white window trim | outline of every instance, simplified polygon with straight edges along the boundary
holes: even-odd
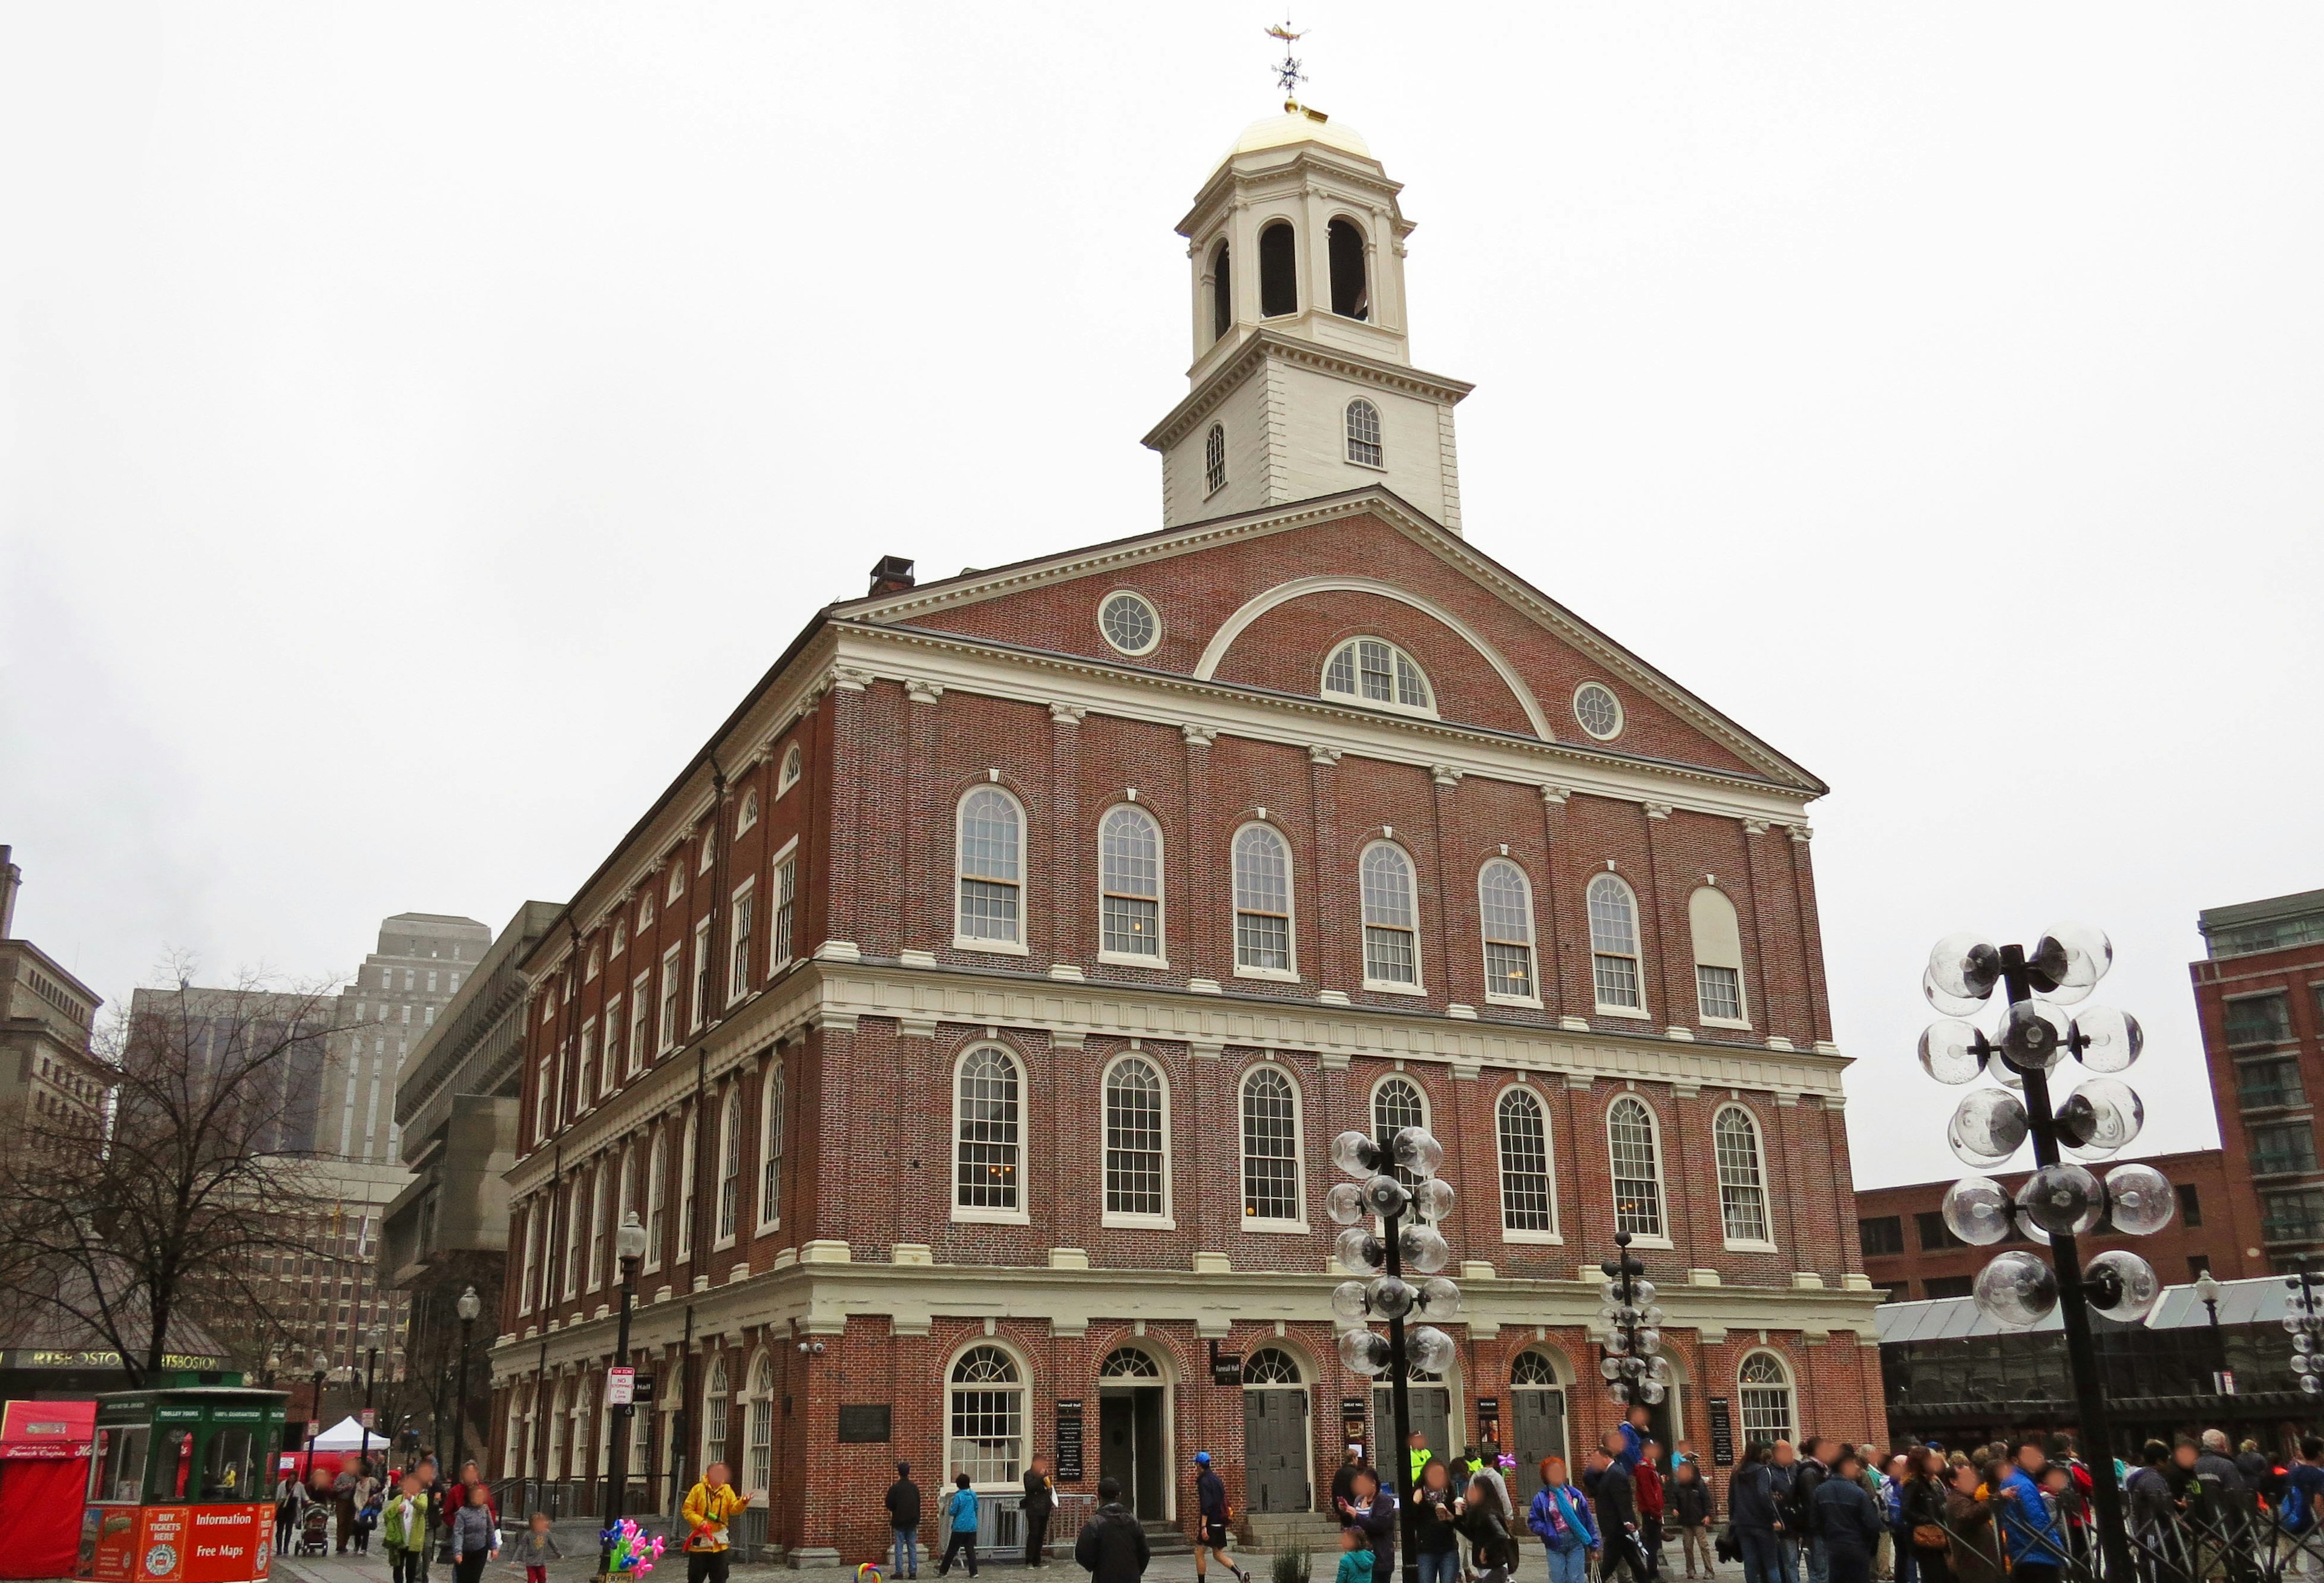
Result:
[[[751,993],[749,981],[750,951],[755,948],[749,941],[742,942],[746,948],[738,958],[731,940],[727,953],[729,980],[726,1004],[731,1008]],[[746,901],[754,903],[757,875],[752,874],[735,887],[730,896],[730,931],[739,929]],[[753,930],[764,925],[754,905],[750,908]],[[742,971],[738,981],[735,972],[737,967]]]
[[[1291,1092],[1293,1155],[1299,1201],[1303,1208],[1307,1204],[1305,1142],[1304,1090],[1296,1072],[1283,1063],[1262,1060],[1247,1068],[1236,1083],[1233,1091],[1236,1138],[1235,1171],[1238,1205],[1241,1202],[1243,1165],[1248,1155],[1248,1140],[1243,1128],[1243,1101],[1245,1087],[1259,1071],[1272,1071],[1286,1079]],[[1243,1231],[1261,1235],[1303,1235],[1311,1232],[1311,1223],[1304,1215],[1296,1219],[1238,1216]]]
[[[1035,1375],[1025,1351],[997,1335],[974,1335],[945,1358],[938,1375],[939,1399],[936,1423],[947,1446],[951,1438],[951,1399],[954,1385],[953,1376],[964,1357],[981,1347],[991,1347],[1009,1358],[1017,1376],[1011,1386],[1019,1396],[1019,1421],[1021,1426],[1019,1467],[1028,1467],[1036,1442],[1032,1384]],[[1023,1494],[1018,1482],[972,1482],[971,1491],[982,1494]]]
[[[1171,1081],[1160,1060],[1142,1050],[1125,1050],[1110,1060],[1101,1071],[1098,1091],[1099,1148],[1098,1168],[1102,1227],[1175,1230],[1173,1110]],[[1105,1208],[1104,1156],[1106,1146],[1106,1091],[1114,1070],[1133,1060],[1142,1063],[1155,1074],[1160,1085],[1161,1126],[1162,1212],[1157,1214],[1115,1211]]]
[[[599,1091],[601,1096],[609,1095],[615,1091],[623,1073],[617,1073],[608,1046],[617,1029],[626,1032],[627,1026],[622,1019],[625,1008],[622,995],[617,993],[607,998],[604,1004],[604,1026],[599,1052]],[[630,1057],[625,1047],[621,1056],[625,1067]]]
[[[594,1107],[595,1097],[589,1070],[595,1063],[599,1053],[595,1049],[597,1027],[595,1017],[585,1019],[579,1031],[577,1046],[578,1057],[576,1074],[575,1117],[585,1115]]]
[[[1167,841],[1158,819],[1144,805],[1127,801],[1111,804],[1100,814],[1096,827],[1098,848],[1096,855],[1097,940],[1103,941],[1105,901],[1103,834],[1106,823],[1117,810],[1129,806],[1147,820],[1154,832],[1157,861],[1156,896],[1157,953],[1146,954],[1107,950],[1101,946],[1096,957],[1102,963],[1161,970],[1169,969],[1167,919]],[[1022,902],[1020,897],[1020,925],[1022,919]]]
[[[1412,655],[1387,639],[1370,633],[1359,633],[1332,646],[1318,676],[1318,695],[1323,701],[1342,706],[1401,714],[1410,718],[1438,719],[1437,690],[1428,670]],[[1392,698],[1384,700],[1363,697],[1360,693],[1341,693],[1329,690],[1323,686],[1333,659],[1343,649],[1366,640],[1383,644],[1390,651],[1392,677],[1395,657],[1400,657],[1417,673],[1431,702],[1425,707],[1414,706]]]
[[[1126,656],[1135,658],[1151,654],[1158,648],[1163,637],[1163,625],[1160,611],[1152,599],[1137,590],[1125,587],[1115,587],[1105,593],[1098,602],[1094,617],[1102,637],[1111,648]],[[1152,636],[1145,645],[1136,648],[1122,648],[1103,627],[1103,616],[1106,609],[1116,598],[1134,599],[1144,607],[1151,621]]]
[[[1243,822],[1231,835],[1229,848],[1228,898],[1230,905],[1230,950],[1238,953],[1231,975],[1238,978],[1282,982],[1300,982],[1296,897],[1296,851],[1287,833],[1270,820],[1256,819]],[[1239,959],[1239,947],[1233,937],[1241,911],[1235,899],[1234,855],[1243,833],[1255,825],[1268,829],[1282,845],[1285,853],[1286,946],[1287,969],[1245,967]]]
[[[628,1046],[624,1057],[625,1066],[624,1078],[633,1076],[644,1069],[651,1058],[651,1048],[655,1031],[652,996],[652,971],[650,967],[636,975],[630,992],[630,1017]],[[640,1015],[641,1007],[643,1010],[642,1026]]]
[[[694,1256],[695,1186],[698,1169],[699,1131],[697,1109],[689,1103],[680,1126],[680,1141],[678,1153],[680,1168],[677,1191],[671,1207],[676,1218],[672,1232],[673,1262],[689,1262]]]
[[[686,986],[684,981],[683,943],[669,946],[661,957],[663,995],[655,1001],[655,1021],[658,1055],[666,1054],[678,1047],[683,1039],[682,1015]],[[664,1017],[662,1013],[674,982],[678,999],[678,1014]]]
[[[787,748],[778,772],[776,796],[779,800],[803,779],[803,747],[795,741]]]
[[[1717,1105],[1712,1113],[1711,1134],[1714,1189],[1723,1193],[1725,1184],[1720,1181],[1718,1154],[1718,1120],[1729,1109],[1741,1113],[1751,1125],[1759,1184],[1761,1217],[1770,1232],[1775,1227],[1769,1183],[1766,1128],[1759,1117],[1747,1106],[1731,1100]],[[1726,1236],[1724,1196],[1718,1201],[1723,1245],[1728,1251],[1772,1254],[1781,1251],[1773,1238],[1736,1239]]]
[[[782,905],[780,880],[785,864],[795,863],[799,837],[795,833],[774,853],[769,863],[770,884],[767,907],[763,925],[770,958],[768,985],[797,962],[797,926],[800,899],[795,869],[792,897],[793,925],[788,949],[780,958],[771,955],[776,948],[777,917]]]
[[[590,1218],[586,1232],[584,1290],[590,1292],[601,1291],[604,1284],[604,1262],[603,1252],[607,1186],[604,1163],[601,1160],[591,1168],[590,1200]]]
[[[1020,798],[1006,787],[990,780],[967,788],[954,803],[954,877],[951,897],[954,915],[954,948],[957,950],[1023,956],[1030,954],[1024,939],[1028,932],[1029,904],[1029,823]],[[996,791],[1016,806],[1019,820],[1017,937],[1013,940],[968,936],[960,929],[961,884],[966,877],[963,867],[961,833],[965,804],[969,797],[986,789]]]
[[[707,1003],[715,997],[718,964],[711,956],[714,918],[706,915],[696,922],[692,931],[693,970],[684,989],[692,1001],[688,1034],[701,1031],[709,1018],[711,1008]]]
[[[738,837],[756,826],[760,819],[759,799],[756,789],[747,790],[738,811],[735,833]]]
[[[1530,873],[1513,858],[1496,855],[1487,858],[1477,871],[1480,929],[1480,963],[1487,968],[1487,983],[1491,982],[1486,947],[1489,943],[1482,927],[1482,880],[1487,869],[1496,862],[1506,862],[1513,868],[1524,883],[1526,913],[1532,982],[1541,984],[1541,956],[1538,923]],[[1544,1002],[1539,994],[1518,996],[1486,989],[1485,999],[1488,1004],[1544,1009]]]
[[[1612,1156],[1614,1145],[1610,1126],[1612,1110],[1626,1100],[1636,1100],[1646,1116],[1654,1164],[1658,1218],[1665,1229],[1660,1234],[1632,1233],[1632,1246],[1665,1249],[1674,1247],[1668,1235],[1671,1223],[1669,1179],[1661,1138],[1661,1119],[1652,1104],[1633,1091],[1625,1091],[1611,1097],[1601,1114],[1600,1131],[1607,1152],[1609,1186],[1617,1178]]]
[[[1342,461],[1346,465],[1385,474],[1390,471],[1385,461],[1387,449],[1384,419],[1377,403],[1360,396],[1353,399],[1342,407],[1341,417]],[[1352,440],[1347,432],[1348,410],[1357,400],[1362,400],[1372,409],[1374,420],[1380,436],[1379,446],[1382,459],[1379,463],[1366,462],[1350,454]]]
[[[745,1221],[741,1199],[749,1175],[747,1153],[741,1116],[741,1085],[730,1083],[719,1114],[717,1173],[713,1185],[713,1252],[727,1251],[738,1246]],[[725,1183],[726,1144],[730,1117],[734,1141],[736,1203],[733,1231],[722,1231],[716,1223]]]
[[[1362,867],[1364,859],[1377,847],[1391,846],[1403,857],[1410,887],[1409,898],[1413,922],[1410,930],[1414,958],[1414,980],[1410,982],[1375,980],[1365,974],[1360,982],[1364,990],[1422,999],[1427,997],[1425,966],[1421,936],[1421,906],[1418,892],[1418,866],[1410,851],[1397,842],[1383,837],[1368,842],[1358,856],[1358,950],[1363,964],[1369,965],[1369,953],[1365,948],[1363,931],[1371,926],[1365,921],[1362,891]]]
[[[1594,1011],[1597,1015],[1642,1021],[1651,1020],[1647,972],[1645,963],[1646,939],[1643,915],[1635,888],[1626,879],[1609,869],[1593,876],[1584,888],[1582,904],[1591,964]],[[1597,950],[1594,920],[1590,914],[1589,892],[1602,878],[1613,878],[1629,897],[1634,950],[1628,958],[1635,966],[1641,1005],[1634,1008],[1606,1004],[1596,998],[1595,958],[1600,955],[1618,956],[1618,953],[1601,953]]]
[[[1226,439],[1222,423],[1213,423],[1204,433],[1203,459],[1204,475],[1206,490],[1204,497],[1206,502],[1224,491],[1233,480],[1231,472],[1225,465],[1225,450]],[[1209,438],[1213,431],[1220,436],[1221,463],[1219,469],[1219,480],[1215,486],[1210,486]]]
[[[1598,741],[1611,741],[1620,735],[1626,723],[1626,713],[1618,692],[1609,684],[1595,678],[1586,678],[1577,684],[1569,701],[1569,712],[1577,725],[1589,739]],[[1613,701],[1615,707],[1615,722],[1611,730],[1601,734],[1593,731],[1583,722],[1579,704],[1580,696],[1583,691],[1593,686],[1604,691]]]
[[[754,1197],[758,1201],[754,1209],[755,1234],[763,1235],[780,1230],[779,1198],[780,1185],[779,1175],[770,1214],[765,1187],[765,1171],[770,1156],[779,1161],[781,1123],[788,1120],[787,1114],[777,1115],[778,1108],[769,1101],[780,1091],[783,1098],[782,1111],[788,1113],[788,1095],[785,1087],[784,1063],[779,1050],[761,1079],[758,1183],[754,1183]]]
[[[1495,1155],[1496,1220],[1500,1223],[1501,1241],[1509,1245],[1563,1246],[1562,1211],[1558,1190],[1554,1118],[1545,1096],[1526,1083],[1508,1082],[1494,1092],[1490,1109],[1493,1148]],[[1537,1105],[1542,1119],[1545,1177],[1548,1188],[1551,1229],[1545,1231],[1508,1229],[1503,1188],[1503,1166],[1499,1127],[1501,1102],[1510,1091],[1523,1091]]]
[[[1028,1069],[1021,1057],[1010,1047],[990,1039],[969,1044],[955,1058],[950,1072],[950,1117],[945,1159],[945,1190],[952,1221],[955,1223],[1029,1225],[1030,1179],[1028,1115],[1029,1109]],[[958,1172],[961,1140],[961,1074],[970,1055],[987,1049],[998,1051],[1015,1065],[1018,1081],[1017,1206],[1014,1210],[960,1205]],[[950,1364],[944,1376],[948,1391]]]
[[[652,1143],[646,1151],[648,1176],[641,1197],[644,1222],[650,1229],[657,1210],[666,1217],[669,1210],[666,1179],[668,1162],[667,1128],[656,1123]],[[654,1250],[649,1238],[649,1253],[641,1262],[641,1273],[658,1272],[664,1267],[666,1251],[669,1247],[669,1229],[666,1223],[663,1229],[663,1249]]]

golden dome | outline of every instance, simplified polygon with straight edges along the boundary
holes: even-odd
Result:
[[[1241,155],[1305,143],[1314,143],[1370,161],[1373,158],[1363,138],[1343,124],[1333,124],[1324,113],[1294,104],[1287,104],[1284,114],[1255,122],[1244,130],[1224,158],[1230,161]]]

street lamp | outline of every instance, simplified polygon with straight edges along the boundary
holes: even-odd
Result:
[[[1974,1297],[1983,1313],[2006,1328],[2024,1329],[2059,1310],[2091,1476],[2099,1540],[2109,1575],[2133,1577],[2114,1460],[2113,1440],[2090,1324],[2089,1311],[2127,1322],[2144,1317],[2160,1295],[2160,1284],[2147,1261],[2119,1248],[2081,1264],[2075,1238],[2110,1219],[2112,1230],[2149,1235],[2171,1222],[2177,1203],[2169,1180],[2150,1164],[2119,1164],[2102,1182],[2079,1161],[2105,1161],[2135,1139],[2143,1125],[2143,1106],[2135,1091],[2114,1076],[2137,1060],[2144,1037],[2135,1017],[2113,1009],[2086,1006],[2070,1018],[2060,1008],[2082,1002],[2112,963],[2112,945],[2102,932],[2084,925],[2053,925],[2032,948],[1994,944],[1973,932],[1950,934],[1934,946],[1922,984],[1926,999],[1944,1017],[1922,1035],[1918,1058],[1939,1082],[1960,1086],[1990,1074],[2002,1087],[1971,1089],[1949,1123],[1948,1142],[1958,1158],[1982,1173],[1999,1169],[2031,1137],[2037,1167],[2013,1197],[1986,1173],[1966,1176],[1948,1192],[1941,1210],[1946,1225],[1967,1243],[1987,1246],[2016,1233],[2052,1247],[2050,1263],[2023,1250],[1998,1253],[1977,1277]],[[2089,1074],[2053,1109],[2049,1076],[2070,1053]],[[1984,1011],[1997,986],[2006,989],[2005,1011],[1995,1035],[1965,1020]]]
[[[312,1382],[309,1428],[301,1482],[311,1484],[315,1442],[321,1426],[323,1384],[332,1366],[327,1356],[319,1347],[312,1357]]]
[[[1616,1233],[1617,1258],[1602,1262],[1600,1267],[1609,1278],[1601,1289],[1600,1344],[1603,1352],[1600,1373],[1607,1380],[1609,1400],[1626,1409],[1632,1402],[1654,1406],[1665,1400],[1672,1366],[1662,1354],[1665,1311],[1655,1303],[1656,1287],[1644,1279],[1645,1265],[1628,1252],[1633,1236],[1626,1231]]]
[[[374,1392],[378,1358],[385,1341],[384,1330],[375,1324],[366,1335],[367,1350],[359,1459],[368,1471],[368,1442],[374,1409]]]
[[[456,1436],[461,1467],[466,1463],[466,1436],[467,1425],[466,1413],[470,1342],[474,1324],[482,1312],[481,1300],[472,1285],[466,1288],[456,1302],[456,1312],[461,1323],[461,1339],[455,1407]]]
[[[2286,1279],[2286,1285],[2294,1294],[2289,1299],[2283,1324],[2293,1336],[2292,1366],[2299,1380],[2299,1388],[2311,1397],[2324,1393],[2324,1300],[2315,1290],[2307,1256],[2300,1256],[2298,1274]]]
[[[601,1541],[601,1574],[611,1571],[613,1530],[619,1525],[625,1503],[628,1457],[634,1413],[634,1369],[630,1361],[630,1339],[637,1270],[647,1248],[647,1234],[635,1209],[627,1210],[613,1236],[622,1281],[617,1343],[614,1354],[616,1367],[629,1369],[627,1388],[613,1392],[614,1375],[608,1371],[608,1391],[613,1398],[613,1438],[610,1451],[610,1477],[605,1507],[606,1518]]]
[[[2218,1318],[2218,1302],[2222,1293],[2222,1286],[2208,1267],[2200,1273],[2193,1284],[2194,1292],[2206,1309],[2215,1365],[2212,1384],[2213,1393],[2219,1393],[2223,1387],[2226,1367],[2224,1342]]]
[[[1408,1376],[1413,1367],[1438,1374],[1452,1365],[1456,1350],[1451,1337],[1433,1325],[1419,1325],[1407,1333],[1405,1317],[1416,1310],[1448,1320],[1457,1310],[1461,1294],[1455,1283],[1439,1274],[1452,1259],[1448,1242],[1429,1221],[1441,1221],[1453,1206],[1453,1189],[1435,1175],[1444,1155],[1441,1144],[1423,1129],[1406,1127],[1376,1142],[1360,1131],[1342,1132],[1331,1146],[1332,1161],[1354,1180],[1337,1183],[1326,1192],[1326,1211],[1344,1229],[1334,1241],[1334,1254],[1344,1269],[1370,1278],[1342,1282],[1333,1292],[1333,1312],[1351,1324],[1338,1337],[1337,1353],[1349,1370],[1368,1376],[1388,1371],[1403,1544],[1403,1583],[1417,1583],[1416,1473],[1404,1444],[1410,1432]],[[1373,1314],[1387,1319],[1385,1339],[1362,1326]],[[1360,1223],[1370,1215],[1379,1216],[1383,1230],[1376,1237]],[[1406,1266],[1427,1278],[1416,1286],[1403,1279]],[[1398,1166],[1416,1182],[1408,1190],[1391,1169]]]

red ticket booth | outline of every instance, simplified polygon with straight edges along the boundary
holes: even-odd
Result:
[[[271,1478],[274,1448],[281,1439],[287,1394],[220,1384],[111,1394],[98,1397],[76,1573],[101,1583],[258,1583],[269,1576],[273,1525]]]
[[[0,1579],[62,1578],[73,1573],[88,1469],[95,1411],[95,1402],[14,1400],[0,1410],[0,1532],[10,1536],[0,1547]]]

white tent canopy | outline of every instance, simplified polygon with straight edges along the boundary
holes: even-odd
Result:
[[[314,1449],[322,1451],[359,1451],[364,1447],[365,1432],[358,1418],[350,1415],[320,1433],[314,1441]],[[386,1440],[377,1429],[369,1431],[368,1443],[374,1450],[384,1452],[388,1448]]]

